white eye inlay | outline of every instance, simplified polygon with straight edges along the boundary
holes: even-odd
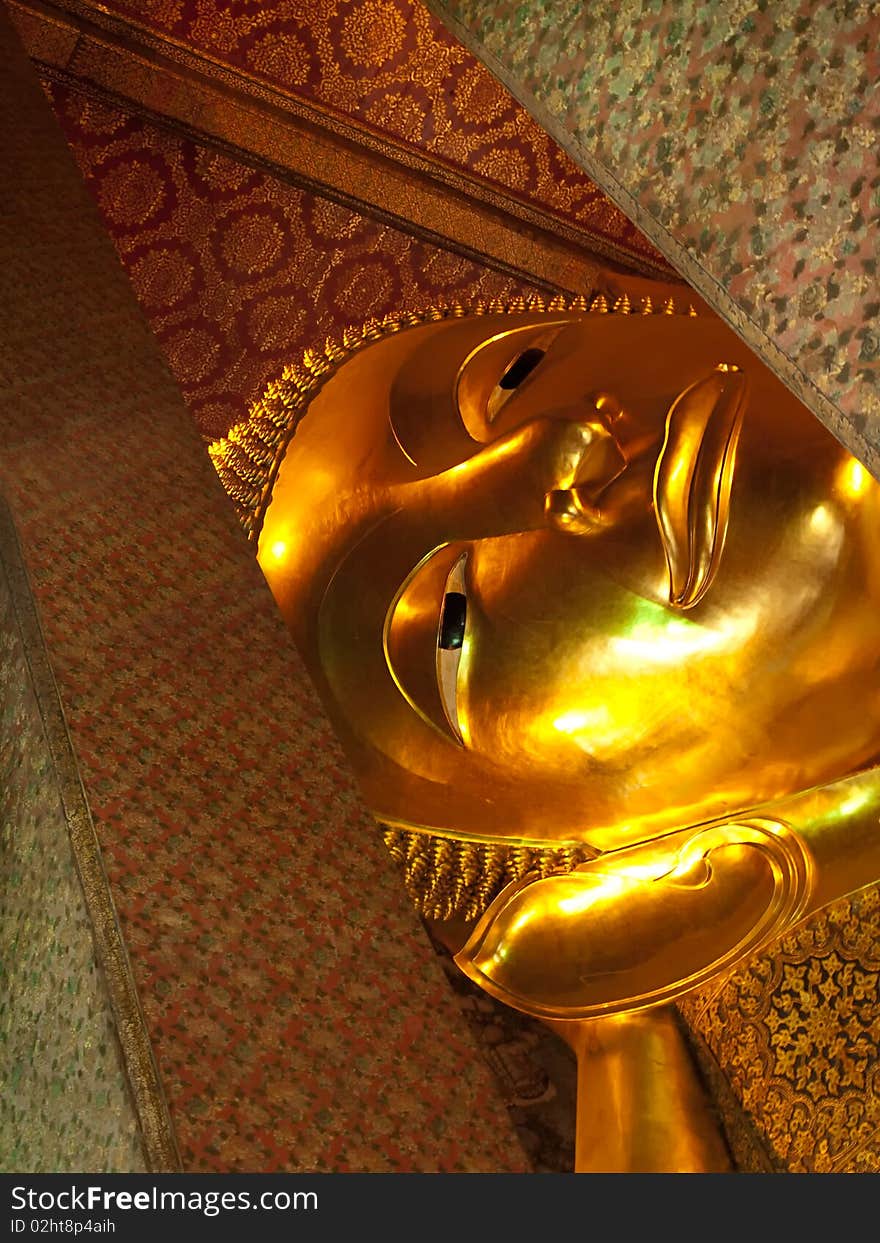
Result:
[[[466,631],[467,601],[465,570],[467,556],[465,552],[454,564],[446,580],[438,630],[437,649],[437,677],[442,704],[449,724],[459,741],[463,742],[457,709],[457,678]]]

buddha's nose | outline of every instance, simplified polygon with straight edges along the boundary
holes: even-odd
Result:
[[[482,538],[543,528],[549,524],[565,530],[568,508],[593,504],[603,489],[625,469],[626,462],[612,434],[600,419],[572,417],[561,411],[559,417],[542,416],[521,424],[464,462],[434,478],[432,485],[435,505],[440,504],[450,518],[449,538]]]
[[[577,534],[588,534],[601,529],[610,524],[610,512],[601,505],[602,494],[625,470],[627,461],[616,439],[607,433],[595,437],[576,468],[570,486],[549,490],[545,496],[545,517],[548,524],[558,529]]]

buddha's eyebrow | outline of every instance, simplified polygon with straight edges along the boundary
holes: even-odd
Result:
[[[722,362],[714,371],[682,392],[671,405],[666,418],[666,433],[654,476],[654,510],[666,558],[669,577],[669,602],[675,608],[690,609],[703,598],[717,572],[726,538],[737,447],[748,394],[748,379],[738,367]]]

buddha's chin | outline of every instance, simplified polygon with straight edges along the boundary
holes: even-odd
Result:
[[[488,781],[478,782],[465,792],[447,784],[422,781],[409,775],[403,786],[378,780],[361,780],[367,802],[375,818],[388,827],[457,840],[488,843],[507,847],[526,846],[550,850],[575,843],[596,850],[615,849],[632,841],[631,826],[607,809],[598,819],[596,790],[585,784],[560,785],[555,783],[525,785],[510,779],[500,787]],[[679,826],[667,813],[658,827],[660,831]]]
[[[510,779],[500,788],[487,781],[470,786],[465,790],[408,776],[402,786],[374,778],[361,783],[374,818],[387,827],[461,841],[478,842],[510,848],[518,846],[549,850],[577,845],[595,853],[619,850],[684,828],[750,814],[756,807],[791,794],[791,790],[758,790],[732,782],[728,789],[695,791],[688,800],[646,796],[628,798],[618,787],[586,782],[559,783],[551,781],[528,784]]]

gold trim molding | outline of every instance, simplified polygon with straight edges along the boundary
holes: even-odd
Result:
[[[492,187],[489,183],[464,173],[283,90],[268,85],[130,21],[111,16],[79,0],[11,0],[10,13],[29,54],[44,75],[113,102],[275,176],[515,278],[552,291],[580,292],[595,285],[599,266],[604,261],[668,281],[676,279],[648,257]]]

